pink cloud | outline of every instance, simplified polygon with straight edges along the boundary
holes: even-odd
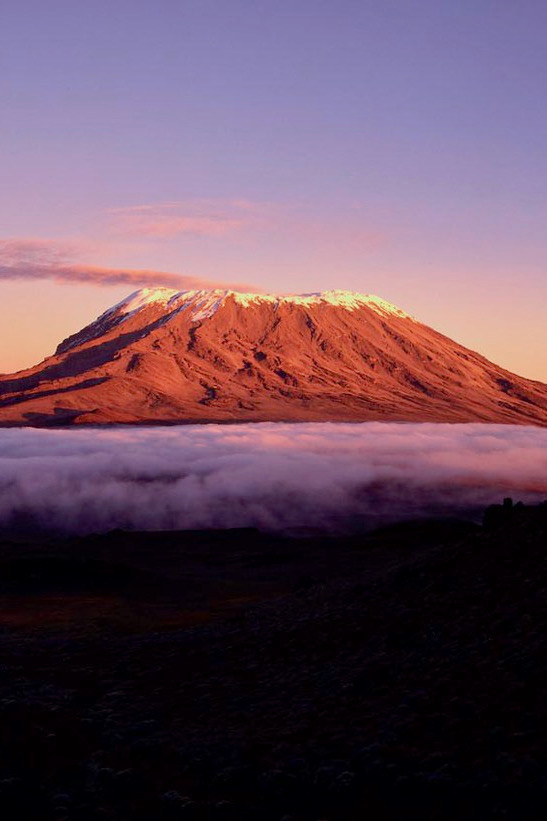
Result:
[[[40,280],[47,279],[65,283],[95,284],[105,286],[126,284],[131,285],[163,285],[179,289],[226,288],[242,291],[258,291],[257,287],[244,283],[231,283],[215,281],[192,275],[184,275],[154,270],[95,266],[81,263],[73,259],[79,247],[77,242],[58,242],[51,240],[28,238],[12,238],[0,241],[0,280]]]
[[[109,209],[107,213],[109,222],[101,239],[79,239],[10,238],[0,239],[0,280],[32,280],[47,279],[59,282],[104,285],[164,285],[179,289],[229,287],[235,290],[262,290],[247,283],[228,283],[153,269],[126,268],[92,265],[93,254],[100,253],[102,257],[122,242],[129,248],[141,239],[164,240],[180,237],[196,237],[226,239],[237,237],[241,240],[256,242],[268,234],[277,247],[287,241],[307,244],[315,253],[350,247],[362,253],[371,253],[385,242],[385,235],[362,224],[361,220],[334,218],[327,220],[303,204],[285,205],[241,199],[200,200],[142,204]]]
[[[141,236],[161,238],[172,237],[180,235],[201,236],[208,237],[225,236],[244,227],[245,221],[220,217],[216,218],[210,217],[179,217],[166,215],[153,217],[149,217],[142,214],[126,215],[118,224],[118,232],[131,236]]]
[[[365,224],[362,218],[354,214],[349,218],[336,214],[328,217],[315,213],[313,207],[304,203],[284,204],[268,202],[259,202],[240,198],[236,199],[204,199],[144,204],[108,209],[110,231],[114,236],[147,239],[163,239],[179,237],[228,238],[234,237],[247,238],[267,233],[275,235],[277,241],[285,239],[301,241],[314,247],[336,247],[341,244],[368,253],[385,244],[387,238],[385,232]]]
[[[242,200],[211,201],[207,199],[185,202],[170,202],[155,204],[143,204],[121,208],[110,209],[112,231],[116,234],[134,237],[163,238],[180,236],[209,237],[224,237],[251,228],[264,220],[266,206]]]
[[[81,244],[74,241],[45,239],[39,238],[9,238],[0,240],[0,266],[8,268],[23,265],[61,265],[73,257],[75,250],[80,248]]]

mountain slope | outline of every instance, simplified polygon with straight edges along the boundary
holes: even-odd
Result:
[[[481,421],[547,425],[547,386],[512,374],[421,323],[378,297],[336,291],[289,297],[243,294],[223,290],[178,292],[162,288],[139,290],[59,345],[55,354],[31,369],[0,377],[0,424],[143,423],[200,421],[345,420]]]

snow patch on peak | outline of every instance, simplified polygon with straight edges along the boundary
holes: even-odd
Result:
[[[124,314],[130,314],[154,303],[168,304],[171,299],[180,293],[175,290],[164,287],[148,288],[143,288],[132,293],[127,297],[110,308],[106,313],[111,313],[119,311]]]
[[[192,308],[192,317],[193,321],[199,321],[213,314],[232,291],[222,289],[176,290],[163,287],[156,288],[144,288],[134,292],[108,310],[103,316],[117,313],[122,315],[122,321],[142,309],[157,305],[168,308],[171,313],[188,308]]]
[[[191,321],[200,322],[213,316],[230,296],[237,304],[247,308],[254,304],[269,303],[276,309],[281,303],[308,306],[328,304],[352,311],[366,306],[380,315],[388,315],[412,319],[410,315],[385,300],[373,295],[341,290],[331,290],[310,293],[281,295],[237,292],[229,289],[204,289],[179,291],[163,287],[157,288],[144,288],[134,292],[108,310],[100,319],[115,314],[121,315],[123,321],[140,310],[152,306],[165,306],[169,311],[169,318],[181,311],[189,311]]]
[[[381,315],[391,315],[403,318],[412,318],[410,315],[383,299],[374,295],[364,294],[342,290],[327,290],[327,291],[298,294],[292,294],[279,296],[273,295],[234,293],[235,300],[240,304],[247,306],[256,301],[267,301],[277,304],[294,304],[308,306],[324,303],[343,308],[352,311],[364,306],[368,307]]]
[[[364,305],[370,308],[380,314],[389,315],[393,315],[404,318],[411,318],[410,315],[400,309],[396,306],[377,296],[370,294],[366,294],[337,290],[325,291],[321,296],[323,299],[331,304],[354,310]]]
[[[226,298],[231,292],[228,290],[217,289],[207,290],[200,290],[181,292],[174,297],[170,303],[170,307],[176,308],[177,312],[189,308],[191,312],[191,317],[192,321],[202,321],[212,316],[221,306],[224,302]]]

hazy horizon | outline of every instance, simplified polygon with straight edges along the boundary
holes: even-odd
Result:
[[[255,423],[62,430],[0,429],[0,530],[34,529],[77,534],[108,531],[116,528],[154,530],[253,527],[268,531],[285,531],[301,527],[341,534],[420,517],[459,516],[480,518],[484,507],[510,496],[529,503],[547,500],[547,429],[486,424],[370,423]]]

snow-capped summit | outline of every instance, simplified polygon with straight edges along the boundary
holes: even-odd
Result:
[[[133,293],[58,346],[56,354],[28,371],[0,378],[0,424],[139,423],[153,422],[346,420],[483,421],[547,425],[547,386],[515,376],[431,329],[380,297],[339,290],[303,294],[277,295],[217,289],[180,291],[167,288],[144,288]]]
[[[211,316],[230,298],[237,304],[246,307],[263,303],[276,307],[282,304],[300,305],[309,307],[314,305],[327,304],[351,311],[366,305],[379,314],[411,318],[404,311],[377,296],[342,290],[330,290],[312,293],[279,295],[260,293],[247,293],[226,289],[175,290],[163,287],[143,288],[134,292],[108,310],[99,319],[117,313],[127,317],[144,308],[152,306],[166,306],[171,310],[186,309],[194,321],[201,321]]]

